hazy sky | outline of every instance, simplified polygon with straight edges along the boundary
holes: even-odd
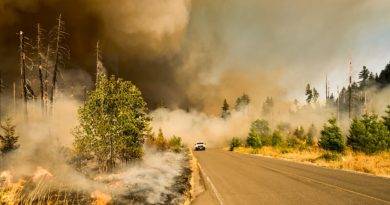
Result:
[[[104,62],[109,72],[130,80],[140,87],[149,104],[154,105],[162,101],[171,107],[185,108],[190,106],[211,111],[219,109],[221,102],[225,97],[232,105],[237,97],[247,91],[256,103],[260,103],[268,96],[286,99],[304,99],[304,90],[306,83],[312,83],[320,92],[320,97],[324,98],[326,73],[330,81],[331,91],[336,92],[337,85],[341,87],[347,85],[349,57],[352,59],[354,80],[364,64],[373,72],[379,72],[390,60],[390,0],[324,0],[320,1],[306,0],[195,0],[119,0],[115,1],[93,0],[39,0],[34,1],[16,0],[0,0],[0,63],[3,74],[17,78],[17,37],[14,33],[23,28],[28,36],[35,36],[34,24],[41,22],[45,28],[53,27],[57,14],[62,13],[70,36],[68,42],[72,52],[71,63],[66,70],[82,69],[94,77],[94,45],[98,39],[102,42]]]

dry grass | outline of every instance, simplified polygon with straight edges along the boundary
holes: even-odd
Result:
[[[385,152],[375,155],[368,155],[361,153],[355,153],[350,150],[346,150],[343,154],[337,155],[341,159],[332,161],[324,159],[324,154],[330,153],[317,147],[311,147],[306,149],[300,150],[296,148],[272,147],[267,147],[267,146],[260,149],[256,149],[244,147],[240,147],[235,149],[234,151],[240,153],[252,154],[256,154],[265,156],[269,156],[277,158],[281,158],[299,162],[310,163],[325,167],[347,170],[349,170],[367,173],[379,176],[390,177],[390,152]]]

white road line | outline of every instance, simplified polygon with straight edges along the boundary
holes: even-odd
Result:
[[[206,178],[207,181],[210,185],[220,205],[223,205],[224,204],[222,198],[220,194],[209,177],[208,177],[199,163],[198,162],[198,166],[203,174]]]

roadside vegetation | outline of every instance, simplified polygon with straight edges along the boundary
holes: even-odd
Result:
[[[241,153],[256,154],[288,159],[301,162],[313,163],[321,166],[358,171],[384,176],[390,176],[390,131],[387,125],[390,115],[390,105],[384,116],[380,117],[376,113],[369,114],[365,114],[359,117],[355,117],[349,127],[348,133],[343,133],[336,118],[332,117],[323,126],[318,134],[314,125],[309,126],[307,133],[302,126],[293,129],[289,128],[285,130],[286,124],[279,124],[275,130],[271,131],[267,121],[263,119],[255,120],[252,124],[247,137],[243,139],[233,137],[230,143],[229,150]]]

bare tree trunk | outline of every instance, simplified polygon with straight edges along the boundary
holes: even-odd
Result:
[[[2,97],[3,87],[3,83],[1,71],[0,72],[0,125],[2,121]]]
[[[44,86],[42,68],[42,64],[43,58],[42,60],[41,45],[41,31],[40,24],[37,24],[37,49],[38,61],[38,66],[40,85],[40,90],[41,104],[41,108],[42,116],[44,116]]]
[[[24,44],[24,40],[23,31],[20,31],[19,35],[20,45],[20,71],[21,83],[22,97],[24,101],[24,109],[25,119],[27,119],[28,112],[27,107],[27,97],[26,78],[25,61]]]
[[[45,69],[44,86],[44,111],[46,117],[47,115],[47,107],[49,98],[48,89],[48,83],[49,85],[48,78],[48,73],[49,61],[50,49],[50,45],[48,44],[47,48],[47,52],[45,58],[46,56],[45,63]]]
[[[56,42],[55,55],[54,68],[52,82],[52,87],[50,97],[50,109],[52,115],[53,108],[54,94],[56,87],[57,75],[59,64],[59,57],[60,37],[62,28],[60,27],[62,26],[61,21],[61,15],[60,13],[58,20],[57,30],[56,35]]]
[[[100,73],[99,68],[100,54],[99,45],[99,41],[97,41],[96,48],[96,78],[95,85],[97,86],[99,81],[99,77]]]
[[[13,97],[14,111],[14,115],[16,115],[16,84],[17,83],[13,82]]]

